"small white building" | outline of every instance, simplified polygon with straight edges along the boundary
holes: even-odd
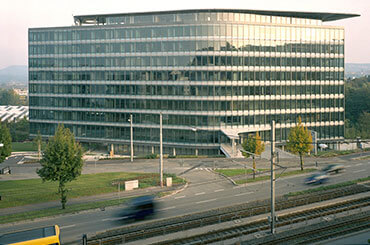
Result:
[[[0,120],[1,122],[6,121],[10,122],[15,121],[17,121],[25,117],[28,119],[29,119],[29,107],[27,106],[0,106]]]

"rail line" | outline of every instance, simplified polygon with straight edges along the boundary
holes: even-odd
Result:
[[[173,244],[177,245],[184,244],[206,244],[225,240],[237,237],[267,230],[270,228],[267,218],[261,220],[242,225],[235,226],[230,228],[223,229],[189,237],[160,242],[154,244],[159,245]],[[279,220],[276,225],[278,227],[294,224],[309,220],[320,217],[343,212],[363,207],[370,206],[370,197],[363,198],[347,201],[325,206],[317,207],[292,213],[287,215],[279,216]],[[270,244],[278,244],[274,239]],[[286,238],[281,238],[282,242]]]
[[[88,238],[87,244],[91,245],[104,244],[119,244],[171,233],[190,229],[234,220],[266,213],[270,211],[269,200],[263,200],[224,208],[220,208],[209,211],[171,218],[158,220],[151,222],[129,226],[104,232]],[[281,197],[276,199],[276,210],[280,210],[308,204],[364,192],[369,191],[369,187],[362,185],[355,185],[342,188],[323,191],[319,193],[293,197]],[[303,213],[295,213],[288,217],[281,217],[279,224],[284,225],[294,220],[301,221]],[[248,228],[251,232],[268,229],[268,225],[267,221],[262,221],[253,225]],[[328,214],[337,212],[340,208],[338,203],[336,207],[327,207],[330,209],[325,211]],[[355,204],[351,204],[354,209],[357,205],[369,205],[368,198],[365,203]],[[231,230],[227,233],[234,234],[241,234],[238,230]],[[221,236],[231,237],[226,234]],[[315,214],[310,213],[311,217]],[[296,217],[292,215],[299,215]],[[350,207],[344,207],[347,209]]]

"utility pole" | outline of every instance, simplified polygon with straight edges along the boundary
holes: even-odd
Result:
[[[271,227],[271,233],[274,234],[275,234],[275,220],[276,222],[275,213],[275,171],[274,173],[275,168],[274,163],[275,143],[275,122],[273,119],[271,122],[271,215],[270,219]]]
[[[160,186],[163,187],[163,142],[162,125],[162,113],[160,113]]]
[[[129,118],[130,126],[130,144],[131,156],[130,154],[131,158],[131,162],[133,162],[134,155],[133,142],[133,117],[131,113],[130,115],[130,120]]]

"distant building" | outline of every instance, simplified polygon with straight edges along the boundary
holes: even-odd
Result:
[[[31,134],[36,135],[39,130],[43,136],[53,135],[57,124],[62,123],[71,129],[79,141],[115,144],[114,150],[128,154],[130,143],[130,113],[133,117],[135,154],[157,153],[159,144],[159,113],[163,113],[163,140],[165,153],[182,155],[189,154],[216,155],[222,152],[229,156],[233,154],[228,145],[235,140],[240,143],[248,134],[259,131],[263,139],[269,139],[270,120],[276,120],[276,141],[283,142],[299,116],[308,128],[317,132],[318,139],[336,140],[344,137],[344,27],[324,25],[325,22],[357,16],[349,14],[272,11],[206,9],[117,14],[74,16],[75,26],[29,29],[29,59],[30,125]]]
[[[3,122],[7,121],[8,122],[15,122],[26,117],[28,120],[29,114],[29,107],[27,106],[0,106],[0,121]]]
[[[26,89],[15,89],[17,88],[13,89],[14,92],[20,96],[20,100],[25,103],[26,101],[27,103],[28,94],[28,90]]]

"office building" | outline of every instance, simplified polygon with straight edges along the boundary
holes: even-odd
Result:
[[[206,9],[135,13],[74,16],[74,26],[29,29],[29,91],[31,134],[35,136],[39,130],[44,137],[53,135],[56,127],[60,123],[71,129],[79,142],[92,142],[115,145],[115,152],[126,153],[130,152],[130,114],[133,116],[133,133],[135,156],[159,151],[159,113],[163,114],[163,135],[164,153],[172,155],[206,155],[231,154],[226,146],[236,138],[236,143],[249,134],[259,131],[263,139],[268,140],[271,120],[276,121],[276,141],[285,142],[290,128],[294,126],[299,115],[308,128],[317,132],[317,137],[322,140],[341,140],[344,135],[344,27],[325,24],[331,21],[358,16],[352,14],[245,10]]]

